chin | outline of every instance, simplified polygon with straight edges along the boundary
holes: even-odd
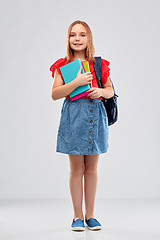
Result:
[[[81,47],[77,48],[79,47],[76,48],[76,47],[71,48],[75,51],[81,51],[87,49],[83,47]]]

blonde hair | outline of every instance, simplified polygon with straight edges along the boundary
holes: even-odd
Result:
[[[87,23],[83,21],[79,20],[77,20],[73,22],[69,27],[67,31],[66,40],[66,51],[65,58],[67,61],[71,61],[73,57],[73,51],[70,47],[69,41],[70,35],[72,28],[75,24],[82,24],[85,28],[87,33],[88,39],[87,46],[85,50],[85,57],[87,61],[89,61],[94,62],[95,60],[94,56],[95,50],[93,43],[93,39],[91,30]]]

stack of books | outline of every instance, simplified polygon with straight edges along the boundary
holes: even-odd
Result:
[[[62,74],[65,84],[66,84],[74,80],[79,72],[80,66],[82,66],[82,74],[86,72],[90,71],[89,66],[89,65],[88,61],[81,61],[79,58],[75,60],[61,67],[60,66],[60,70]],[[85,85],[77,87],[74,91],[72,91],[69,95],[72,101],[73,101],[84,96],[88,94],[86,91],[92,87],[92,83],[91,86],[88,84]]]

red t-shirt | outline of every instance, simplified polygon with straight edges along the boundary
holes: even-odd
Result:
[[[69,63],[66,59],[62,58],[58,59],[50,68],[50,71],[52,71],[52,76],[54,79],[54,75],[56,68],[58,72],[59,72],[64,83],[65,84],[63,77],[59,68]],[[102,83],[105,84],[107,80],[107,78],[110,74],[110,68],[108,67],[110,63],[110,62],[104,59],[102,59]],[[92,86],[95,87],[99,88],[95,73],[93,63],[94,62],[90,62],[89,60],[89,65],[90,71],[93,76],[92,82]],[[81,97],[83,98],[92,99],[89,97],[85,96]],[[71,99],[68,94],[68,96],[66,96],[66,98]],[[97,98],[102,100],[102,97]],[[88,95],[90,93],[89,91]]]

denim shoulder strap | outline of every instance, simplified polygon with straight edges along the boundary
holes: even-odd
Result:
[[[95,62],[93,62],[93,64],[96,76],[99,87],[102,88],[103,87],[102,84],[102,80],[101,75],[102,63],[100,55],[99,57],[95,57]]]

